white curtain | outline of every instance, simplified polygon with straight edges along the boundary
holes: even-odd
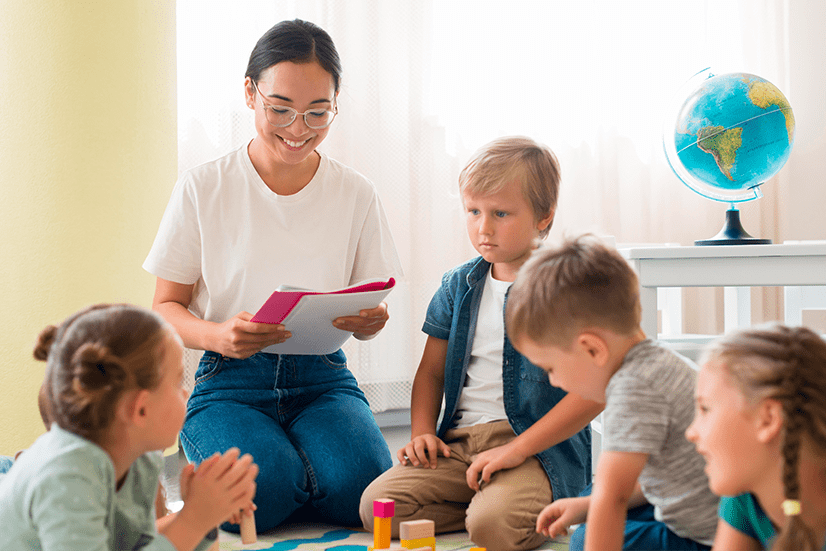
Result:
[[[421,329],[426,307],[444,271],[476,254],[468,244],[456,186],[458,173],[471,152],[494,137],[522,133],[549,144],[560,157],[563,176],[558,212],[550,240],[585,230],[614,236],[618,242],[675,242],[687,245],[718,232],[726,206],[697,196],[674,177],[662,156],[663,117],[682,82],[705,67],[758,73],[785,91],[791,90],[788,43],[791,0],[502,0],[365,0],[228,1],[178,0],[179,169],[183,170],[229,151],[253,137],[252,114],[243,103],[243,76],[250,51],[259,36],[279,20],[297,18],[313,21],[328,31],[339,49],[344,67],[339,116],[322,150],[363,173],[376,184],[388,214],[406,275],[388,299],[392,319],[378,338],[363,344],[352,339],[345,349],[352,368],[376,411],[408,407],[410,386],[425,341]],[[752,234],[778,239],[777,198],[767,184],[762,200],[742,207],[744,223]]]

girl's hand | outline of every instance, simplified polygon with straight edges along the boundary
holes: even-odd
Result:
[[[466,477],[468,486],[475,491],[479,490],[482,482],[486,483],[490,481],[492,475],[499,470],[515,468],[523,463],[528,458],[519,453],[508,444],[496,447],[478,454],[466,471]]]
[[[203,528],[205,532],[229,519],[241,509],[254,509],[253,499],[256,487],[254,480],[258,473],[258,467],[254,464],[251,456],[247,454],[239,458],[239,449],[233,448],[222,455],[216,454],[202,462],[191,475],[182,474],[182,483],[187,475],[185,502],[179,517]]]
[[[433,434],[424,434],[414,438],[404,447],[398,450],[397,457],[402,465],[407,465],[408,461],[414,466],[428,467],[434,470],[437,466],[437,456],[440,454],[446,457],[450,457],[450,449],[443,441]]]
[[[192,463],[187,463],[182,470],[180,475],[179,484],[181,499],[185,501],[188,496],[191,480],[195,472],[195,467]],[[215,455],[205,461],[215,461],[219,456]]]
[[[271,345],[283,343],[291,334],[284,326],[250,321],[254,315],[245,312],[241,312],[224,322],[216,325],[217,329],[215,336],[212,340],[215,346],[214,351],[229,357],[239,359],[245,359]]]
[[[362,340],[367,340],[373,337],[383,329],[389,319],[389,315],[386,302],[382,302],[378,307],[371,309],[367,309],[360,311],[359,316],[345,316],[337,318],[333,321],[333,325],[339,329],[352,332],[357,339]]]
[[[162,484],[159,482],[156,494],[155,501],[156,520],[162,518],[168,514],[170,514],[166,506],[165,491]]]
[[[231,524],[236,524],[240,525],[242,520],[242,516],[249,516],[254,514],[253,511],[257,509],[257,505],[253,504],[251,509],[245,509],[237,511],[231,515],[228,521]]]
[[[589,497],[577,497],[575,498],[565,498],[557,500],[544,508],[538,516],[536,530],[537,532],[549,537],[554,538],[558,536],[568,534],[568,527],[575,524],[580,524],[586,521],[589,502]]]

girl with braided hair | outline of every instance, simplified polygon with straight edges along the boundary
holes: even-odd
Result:
[[[220,523],[232,519],[238,522],[241,508],[252,509],[257,469],[250,456],[240,457],[237,449],[207,459],[198,468],[186,467],[180,480],[185,502],[180,512],[156,525],[155,511],[163,449],[174,444],[184,420],[187,394],[181,386],[183,376],[182,345],[175,331],[158,315],[145,309],[127,305],[96,305],[72,315],[59,326],[49,326],[41,332],[33,356],[48,363],[40,397],[41,410],[50,429],[19,457],[0,483],[0,549],[29,550],[109,551],[114,550],[179,551],[208,548],[215,542],[206,536]]]
[[[704,364],[697,380],[695,418],[685,434],[704,457],[711,490],[721,496],[718,527],[713,549],[721,551],[756,550],[761,549],[807,551],[826,550],[826,341],[807,328],[774,325],[733,332],[714,342],[706,352]]]

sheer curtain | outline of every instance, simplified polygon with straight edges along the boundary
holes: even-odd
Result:
[[[344,350],[375,411],[408,407],[410,386],[425,341],[421,329],[426,307],[444,271],[476,254],[467,241],[456,185],[458,174],[471,151],[500,135],[525,134],[550,145],[559,155],[563,176],[559,208],[550,240],[582,231],[613,235],[618,242],[677,242],[687,245],[718,232],[726,206],[697,197],[674,177],[661,154],[662,118],[681,83],[707,66],[757,73],[784,90],[788,89],[788,0],[624,0],[461,1],[395,0],[210,1],[178,0],[179,167],[181,171],[227,152],[253,137],[252,115],[243,102],[243,76],[250,51],[258,37],[277,21],[299,17],[315,22],[332,34],[345,65],[338,119],[321,149],[374,181],[388,213],[406,275],[388,299],[392,319],[379,337],[364,344],[351,339]],[[767,190],[760,202],[742,207],[744,223],[753,234],[777,239],[777,196]]]

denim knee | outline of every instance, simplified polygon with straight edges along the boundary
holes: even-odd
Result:
[[[363,457],[347,459],[358,459],[358,469],[353,469],[351,462],[331,459],[320,464],[312,464],[312,473],[316,482],[316,497],[312,497],[312,505],[327,522],[349,526],[357,526],[362,524],[359,509],[362,495],[371,482],[392,466],[392,461],[386,448],[366,450]]]

